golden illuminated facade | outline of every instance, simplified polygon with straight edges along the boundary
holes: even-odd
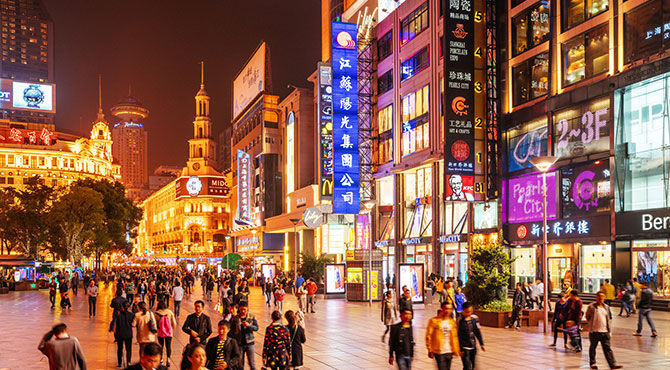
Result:
[[[195,98],[196,106],[196,116],[193,123],[194,131],[194,138],[189,140],[189,158],[179,177],[146,198],[141,204],[144,214],[138,230],[138,236],[135,242],[136,254],[163,258],[188,257],[223,257],[229,242],[226,237],[230,228],[230,201],[228,185],[232,180],[214,168],[216,161],[215,145],[212,134],[212,122],[210,116],[210,98],[204,88],[203,81]]]

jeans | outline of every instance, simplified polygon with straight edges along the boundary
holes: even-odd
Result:
[[[266,302],[267,306],[270,306],[271,296],[272,298],[272,293],[271,291],[267,291],[265,292]]]
[[[521,307],[514,307],[512,311],[511,317],[509,323],[508,327],[515,327],[513,326],[520,327],[521,322],[520,321],[520,319],[521,313],[523,308]]]
[[[601,343],[605,357],[611,369],[616,364],[610,344],[610,333],[592,332],[589,335],[590,342],[589,353],[589,365],[595,365],[596,361],[596,348],[599,342]]]
[[[622,305],[621,304],[621,309],[619,315],[621,315],[624,311],[625,310],[627,315],[630,315],[632,308],[632,304],[631,302],[621,301]]]
[[[310,312],[314,313],[314,306],[316,302],[316,298],[315,295],[308,295],[307,298],[307,305],[306,312]],[[311,311],[310,309],[311,306]]]
[[[434,354],[434,357],[436,361],[438,370],[449,370],[451,366],[451,362],[453,357],[453,353],[447,353],[443,354]]]
[[[181,301],[176,301],[175,299],[174,304],[174,312],[176,317],[178,318],[180,314]]]
[[[91,316],[95,316],[96,314],[96,305],[97,297],[93,297],[89,296],[88,298],[89,308],[89,317]]]
[[[410,356],[397,356],[396,361],[399,370],[411,370],[412,357]]]
[[[650,315],[652,310],[649,308],[640,308],[638,311],[638,318],[637,333],[641,333],[643,328],[643,317],[646,317],[646,319],[651,329],[652,333],[656,332],[655,326],[652,320]]]
[[[555,345],[556,343],[559,330],[565,328],[565,324],[562,322],[554,321],[552,327],[553,325],[553,344]],[[568,345],[567,344],[567,334],[563,331],[564,346]]]
[[[255,360],[254,355],[255,351],[254,347],[254,343],[250,343],[252,344],[246,344],[241,346],[241,367],[244,367],[244,363],[245,355],[246,355],[248,359],[249,369],[251,370],[255,370]]]
[[[472,348],[474,349],[463,349],[462,353],[461,358],[463,365],[463,370],[473,370],[475,369],[475,365],[476,353],[477,352],[476,348]]]
[[[172,353],[171,348],[172,337],[158,337],[158,343],[160,344],[161,348],[161,358],[162,356],[162,349],[165,348],[166,356],[168,358],[170,358]]]
[[[54,295],[56,294],[52,295],[50,293],[49,300],[51,304],[51,308],[54,308],[55,306],[56,299],[56,295]]]
[[[123,352],[123,348],[125,347],[126,353],[126,365],[130,365],[131,361],[132,349],[132,337],[127,339],[117,339],[117,361],[119,365],[122,365]]]

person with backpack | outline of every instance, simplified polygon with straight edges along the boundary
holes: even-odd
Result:
[[[150,311],[149,311],[145,302],[140,302],[138,305],[140,311],[136,313],[132,325],[137,328],[137,341],[140,345],[140,354],[146,344],[156,342],[156,335],[158,331],[155,315]]]
[[[155,313],[158,321],[158,330],[157,334],[159,343],[161,347],[161,362],[162,364],[163,349],[165,349],[166,358],[165,362],[169,368],[172,351],[171,347],[174,330],[177,326],[175,315],[167,306],[165,302],[159,302],[157,309]]]
[[[125,347],[126,357],[126,364],[130,364],[132,353],[132,341],[133,333],[132,328],[135,315],[129,311],[130,306],[130,302],[124,300],[122,303],[122,308],[115,318],[112,322],[112,328],[109,330],[114,333],[114,338],[117,345],[117,361],[118,367],[122,367],[123,352]]]

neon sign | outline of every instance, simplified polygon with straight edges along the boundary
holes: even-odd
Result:
[[[530,222],[542,220],[543,209],[542,188],[542,177],[538,174],[509,179],[509,198],[507,203],[509,208],[508,218],[510,223],[523,222]],[[556,208],[556,172],[550,172],[546,174],[547,190],[547,215],[548,219],[555,219],[557,215]]]
[[[575,156],[604,151],[609,150],[609,108],[610,102],[609,98],[603,98],[575,108],[570,108],[557,113],[554,118],[555,126],[554,140],[556,144],[555,155],[561,157]]]
[[[251,159],[249,154],[237,149],[237,165],[238,175],[237,173],[238,197],[238,216],[236,220],[238,223],[247,224],[251,224],[250,211],[251,206],[250,203],[250,187]]]
[[[322,197],[330,198],[333,194],[333,146],[332,101],[333,97],[332,92],[332,69],[331,65],[319,64],[318,86],[319,88],[318,111],[317,115],[320,139],[320,193]]]

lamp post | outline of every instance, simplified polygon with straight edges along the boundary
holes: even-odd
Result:
[[[230,241],[231,237],[228,235],[225,236],[226,244],[226,248],[225,253],[226,251],[226,265],[227,265],[226,269],[229,270],[229,258],[230,258],[229,254],[227,250],[228,250],[228,245]]]
[[[369,267],[368,276],[368,291],[369,305],[372,306],[372,245],[372,229],[370,232],[369,256],[369,261],[368,259],[369,264],[368,269]],[[369,214],[369,219],[368,221],[371,230],[372,225],[372,211],[375,206],[377,202],[373,199],[369,199],[362,202],[364,214],[365,213]]]
[[[550,299],[548,289],[549,285],[547,280],[548,276],[547,235],[547,195],[546,174],[553,165],[558,159],[558,157],[552,156],[532,157],[530,161],[542,174],[542,187],[543,209],[543,284],[544,288],[543,317],[543,331],[546,335],[548,326],[548,306]]]
[[[256,267],[255,254],[256,248],[252,248],[252,261],[253,279],[252,279],[255,283],[256,271]],[[252,242],[256,242],[253,239],[255,239],[256,233],[257,235],[258,230],[254,229],[252,231],[251,229],[252,236]],[[260,245],[260,243],[255,244],[258,245]]]
[[[297,232],[297,225],[300,223],[301,219],[299,218],[290,218],[292,219],[288,219],[293,223],[294,227],[294,278],[294,283],[297,278],[297,270],[298,252],[298,248],[299,238]]]

